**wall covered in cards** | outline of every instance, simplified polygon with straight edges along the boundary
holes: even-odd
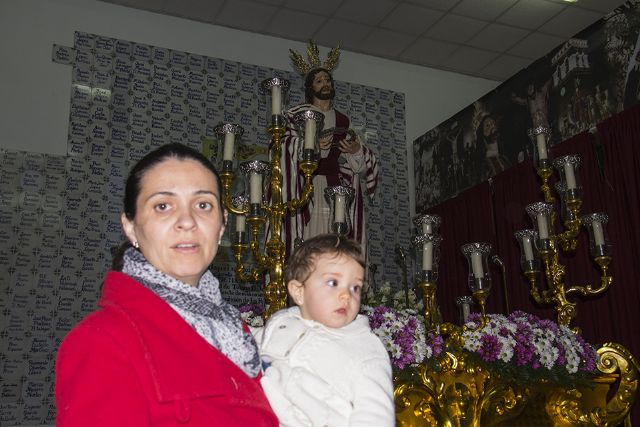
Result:
[[[67,113],[69,109],[69,93],[71,81],[67,68],[50,61],[52,44],[72,46],[74,30],[91,33],[220,58],[291,71],[288,49],[292,48],[302,52],[307,48],[304,43],[163,15],[125,7],[97,0],[4,0],[0,2],[0,51],[5,65],[0,68],[0,127],[2,131],[1,148],[56,154],[66,154]],[[430,68],[387,60],[344,50],[334,76],[339,80],[405,93],[406,146],[412,154],[409,142],[460,110],[496,86],[497,82]],[[332,35],[335,44],[345,40],[351,29],[337,29]],[[410,201],[413,196],[413,177],[409,175]],[[243,16],[229,16],[228,21],[230,26]],[[408,169],[412,170],[412,158],[408,157]],[[328,46],[321,46],[322,54],[326,53]]]
[[[265,157],[268,138],[266,133],[265,102],[258,88],[260,80],[276,75],[291,80],[289,106],[302,102],[301,77],[289,72],[97,35],[77,32],[73,46],[54,46],[53,61],[66,65],[72,82],[66,156],[0,149],[0,161],[3,166],[0,176],[0,317],[2,344],[0,348],[0,425],[53,423],[55,412],[53,395],[55,352],[62,338],[79,319],[95,308],[103,274],[110,264],[109,249],[122,241],[119,218],[124,182],[129,167],[148,151],[168,141],[180,141],[205,152],[216,162],[219,150],[213,138],[213,127],[220,122],[237,122],[246,129],[239,150],[241,160]],[[409,246],[409,209],[405,139],[405,101],[403,93],[337,81],[336,108],[351,114],[353,126],[365,136],[366,142],[377,154],[381,165],[381,178],[377,193],[369,202],[370,260],[377,265],[377,280],[397,281],[401,274],[396,263],[381,261],[393,259],[395,245]],[[228,299],[237,305],[260,301],[262,291],[256,284],[236,285],[228,246],[217,256],[215,269]]]

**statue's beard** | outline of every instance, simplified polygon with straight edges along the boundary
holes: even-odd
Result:
[[[316,92],[314,90],[313,95],[314,97],[321,100],[332,100],[335,96],[335,89],[332,88],[329,92],[324,92],[320,91]]]

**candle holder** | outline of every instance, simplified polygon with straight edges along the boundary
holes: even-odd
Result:
[[[436,294],[438,274],[438,268],[440,253],[440,244],[442,239],[440,236],[431,234],[425,234],[421,235],[417,235],[412,241],[415,251],[415,276],[418,287],[422,290],[424,306],[424,317],[427,330],[434,330],[441,323],[440,312],[437,302]]]
[[[223,147],[221,170],[224,172],[233,172],[233,163],[235,148],[235,144],[238,138],[242,136],[245,130],[238,124],[226,123],[218,125],[214,128],[214,133],[216,134],[218,141],[218,147]]]
[[[327,187],[324,191],[325,198],[330,207],[329,226],[330,232],[343,236],[348,236],[352,229],[350,210],[352,202],[355,196],[355,191],[352,187],[339,185],[340,186]]]
[[[236,216],[234,224],[237,226],[241,216],[245,217],[248,225],[247,236],[235,235],[236,241],[233,245],[237,276],[242,282],[261,282],[268,277],[264,290],[266,309],[264,315],[266,320],[275,312],[287,306],[287,293],[283,275],[285,260],[285,245],[282,239],[282,229],[285,215],[291,215],[306,205],[314,191],[312,179],[317,166],[315,159],[300,163],[299,169],[304,177],[303,193],[300,197],[283,202],[282,196],[283,180],[281,164],[282,146],[282,137],[285,132],[285,121],[282,110],[289,86],[289,81],[275,76],[260,83],[260,90],[271,97],[271,107],[268,111],[267,132],[271,137],[269,148],[269,163],[256,161],[242,163],[239,168],[245,179],[249,196],[248,200],[240,203],[232,197],[231,190],[235,175],[231,162],[223,165],[220,175],[222,186],[222,202],[232,218]],[[243,262],[244,255],[248,250],[253,257],[256,264],[248,271]],[[231,133],[238,134],[238,128],[223,125],[220,129],[219,136]],[[261,245],[263,235],[267,235],[268,239],[262,250]]]
[[[467,323],[469,315],[470,315],[473,309],[474,302],[471,296],[466,295],[464,296],[460,296],[456,298],[455,303],[458,308],[459,320],[460,325],[463,325]]]
[[[610,244],[607,236],[605,227],[608,221],[608,216],[603,213],[594,213],[585,215],[581,218],[583,226],[589,231],[590,253],[594,258],[603,257],[610,257]]]
[[[324,122],[324,115],[320,112],[309,109],[297,113],[293,116],[292,121],[296,126],[299,132],[303,137],[305,143],[300,145],[299,158],[301,162],[313,161],[317,161],[319,153],[318,136],[322,130]]]
[[[560,182],[556,182],[553,186],[560,197],[561,205],[561,217],[565,225],[567,222],[572,223],[579,219],[574,211],[569,208],[567,204],[567,196],[566,185]]]
[[[537,202],[531,204],[526,207],[526,211],[530,217],[533,223],[537,237],[535,241],[536,247],[543,258],[548,257],[551,249],[551,236],[552,230],[551,230],[553,210],[553,205],[542,202]]]
[[[489,243],[481,242],[465,243],[460,249],[467,259],[469,268],[468,285],[473,295],[480,305],[482,316],[486,320],[485,304],[491,288],[491,279],[488,266],[488,255],[490,254],[492,247]]]
[[[437,215],[426,214],[422,214],[414,217],[413,221],[417,229],[421,230],[422,234],[437,234],[439,228],[441,224],[441,217]]]
[[[247,231],[246,230],[246,215],[244,214],[231,215],[231,222],[233,222],[234,231],[233,244],[243,245],[247,245],[249,240]],[[248,212],[249,202],[249,198],[245,195],[232,197],[232,201],[233,207],[239,211]]]
[[[442,240],[441,236],[437,235],[416,235],[412,241],[414,247],[415,275],[417,283],[426,282],[436,282],[438,278],[438,268],[440,256],[440,244]]]
[[[515,232],[514,235],[519,244],[521,253],[520,262],[523,272],[540,272],[541,265],[538,253],[536,242],[538,238],[537,231],[530,229],[526,229]]]
[[[285,120],[282,114],[283,109],[283,105],[285,105],[289,87],[289,81],[279,77],[274,77],[263,80],[260,85],[261,91],[266,95],[270,96],[271,102],[266,104],[272,106],[267,112],[268,123],[270,123],[270,128],[284,129],[285,124]]]
[[[571,203],[574,200],[579,200],[582,195],[582,187],[579,181],[579,177],[576,173],[579,169],[582,161],[578,155],[568,155],[566,156],[558,157],[552,162],[560,177],[560,183],[565,192],[564,191],[564,196],[567,202]]]
[[[248,216],[250,221],[252,217],[257,217],[261,216],[262,205],[266,202],[267,186],[269,180],[271,169],[269,163],[257,160],[241,163],[239,169],[246,179],[245,188],[250,188],[249,209]]]
[[[543,126],[538,126],[528,131],[528,135],[532,141],[533,147],[533,153],[534,163],[538,174],[541,178],[543,182],[542,188],[545,195],[545,199],[552,200],[551,191],[548,182],[549,179],[552,174],[551,164],[552,158],[549,149],[549,141],[551,134],[551,129]]]

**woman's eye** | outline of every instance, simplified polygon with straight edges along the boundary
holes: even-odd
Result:
[[[159,203],[155,205],[155,210],[160,211],[165,211],[168,209],[169,205],[166,203]]]
[[[209,202],[199,202],[198,204],[198,208],[204,210],[211,210],[212,206],[213,205]]]

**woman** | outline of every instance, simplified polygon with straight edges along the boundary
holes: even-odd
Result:
[[[278,426],[277,421],[259,385],[260,361],[256,344],[240,318],[239,312],[221,298],[217,280],[207,269],[214,258],[225,226],[227,214],[222,205],[220,180],[213,165],[200,153],[180,144],[168,144],[142,158],[131,171],[126,183],[122,224],[128,241],[121,258],[113,261],[122,270],[109,272],[105,278],[99,310],[88,316],[69,333],[59,349],[56,367],[57,426],[166,426],[181,425],[204,426]]]

